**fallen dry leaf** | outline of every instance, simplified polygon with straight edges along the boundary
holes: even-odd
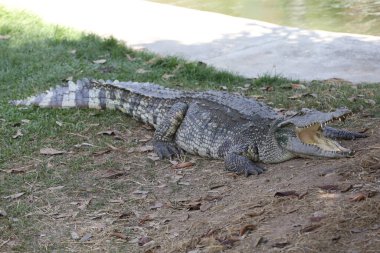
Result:
[[[160,160],[159,156],[157,154],[153,152],[149,153],[149,155],[148,153],[147,158],[153,161],[157,161]]]
[[[368,198],[371,198],[378,194],[378,191],[374,190],[371,190],[366,193]]]
[[[105,143],[108,147],[115,151],[118,150],[120,149],[108,143]],[[118,136],[117,135],[117,137],[118,137]]]
[[[82,143],[74,145],[75,148],[88,147],[98,147],[94,145],[93,144],[84,142],[85,143]]]
[[[275,242],[274,244],[270,245],[275,248],[283,248],[290,244],[288,241],[283,241],[285,242]]]
[[[254,244],[255,247],[257,247],[261,244],[263,244],[267,242],[267,239],[263,238],[265,237],[259,236],[261,237],[257,238],[256,242]]]
[[[376,101],[372,99],[365,99],[364,101],[365,103],[373,106],[376,105]]]
[[[128,60],[130,61],[134,61],[136,59],[131,56],[132,55],[127,54],[125,55]]]
[[[130,217],[136,215],[132,212],[125,212],[127,213],[123,213],[118,216],[119,219],[126,219]]]
[[[94,60],[93,63],[98,64],[103,64],[107,62],[107,60],[105,59],[97,59],[99,60]]]
[[[220,195],[215,195],[207,194],[206,196],[202,198],[202,200],[209,201],[209,202],[217,200],[220,200],[224,197]]]
[[[150,192],[147,191],[137,190],[133,192],[132,191],[133,197],[133,198],[138,199],[144,199],[146,198],[148,193]]]
[[[132,148],[131,147],[128,151],[128,153],[138,152],[142,153],[150,151],[153,151],[153,146],[147,145],[145,146],[138,147]]]
[[[371,170],[380,170],[380,163],[373,165],[370,167],[368,168]]]
[[[142,152],[142,153],[144,152],[153,151],[153,146],[147,145],[146,146],[142,146],[137,148],[137,150],[136,148],[137,152]]]
[[[233,247],[235,242],[237,242],[241,240],[240,238],[236,237],[228,236],[230,237],[222,238],[216,238],[217,241],[222,245],[229,248]],[[223,249],[225,248],[218,249],[220,248],[216,248],[215,251],[206,251],[209,252],[223,252]]]
[[[202,203],[199,209],[201,212],[205,212],[206,211],[212,207],[212,204],[210,203]]]
[[[346,99],[349,100],[347,101],[354,102],[358,100],[358,97],[354,96],[352,96]]]
[[[293,213],[299,210],[299,207],[293,207],[289,208],[287,208],[283,211],[287,214]]]
[[[152,239],[148,237],[144,236],[140,238],[139,237],[138,244],[139,246],[143,246],[149,242],[153,240]]]
[[[110,235],[116,237],[120,239],[127,240],[128,238],[126,235],[120,232],[114,231],[113,233],[112,231]]]
[[[292,96],[288,97],[288,99],[294,100],[299,99],[303,97],[309,96],[312,97],[316,98],[319,96],[315,93],[298,93]]]
[[[343,193],[347,192],[353,188],[353,185],[351,184],[347,185],[345,185],[341,191],[341,193]]]
[[[140,74],[144,74],[145,73],[150,72],[150,70],[146,70],[142,68],[140,68],[136,70],[136,73]]]
[[[211,191],[212,190],[213,190],[226,186],[226,184],[216,184],[212,185],[209,187]]]
[[[180,185],[189,186],[190,184],[190,182],[186,181],[180,181],[176,184]]]
[[[83,242],[88,241],[92,238],[92,234],[88,233],[86,233],[80,240],[80,242]]]
[[[21,130],[22,129],[18,129],[15,135],[12,136],[13,139],[15,139],[23,136],[23,134]]]
[[[40,154],[45,155],[57,155],[66,153],[66,151],[63,151],[57,150],[53,148],[44,148],[40,149]]]
[[[80,238],[80,237],[77,232],[73,231],[71,231],[70,234],[72,239],[75,240],[79,240]]]
[[[367,197],[367,195],[363,193],[359,193],[357,194],[349,199],[351,200],[349,201],[356,202],[362,201],[365,200]]]
[[[242,236],[247,233],[247,232],[252,231],[255,229],[256,229],[256,225],[250,224],[248,224],[244,226],[240,229],[239,235]]]
[[[300,231],[301,233],[305,233],[313,231],[318,228],[322,226],[322,224],[310,224],[312,225],[308,225],[301,229]]]
[[[18,174],[27,172],[29,170],[35,166],[33,165],[29,165],[27,166],[22,167],[18,168],[15,168],[7,170],[5,170],[6,173],[13,174]]]
[[[267,86],[260,88],[260,90],[270,92],[274,90],[273,86]]]
[[[299,195],[296,191],[284,191],[282,192],[276,192],[274,196],[277,197],[286,197],[288,196],[293,197],[297,197],[298,199]]]
[[[181,169],[191,167],[195,165],[195,163],[191,162],[181,162],[183,163],[172,164],[174,165],[170,167],[173,169]]]
[[[365,231],[364,229],[357,228],[354,228],[350,229],[350,232],[353,233],[361,233]]]
[[[109,153],[113,150],[111,149],[106,149],[102,150],[96,151],[92,153],[94,156],[98,156]]]
[[[154,205],[149,207],[149,209],[154,210],[161,208],[163,205],[164,204],[160,202],[156,202]]]
[[[110,199],[109,202],[110,203],[124,204],[126,202],[122,199]]]
[[[102,172],[101,176],[98,178],[113,179],[123,176],[124,174],[125,176],[125,172],[120,170],[110,169],[105,170],[107,171]]]
[[[73,81],[73,76],[69,76],[65,78],[62,80],[68,82],[69,81]]]
[[[298,94],[300,93],[293,95],[288,97],[288,99],[294,100],[299,99],[303,97],[303,94]]]
[[[302,193],[299,195],[299,199],[301,199],[307,195],[308,194],[308,190],[306,190],[306,191]]]
[[[262,215],[264,213],[264,209],[260,210],[262,211],[252,212],[246,213],[245,215],[252,218],[255,217]]]
[[[5,199],[9,199],[13,200],[18,198],[25,194],[25,192],[22,192],[14,194],[8,196],[2,197]]]
[[[81,205],[80,205],[77,207],[81,210],[85,210],[92,200],[92,198],[90,198],[88,199],[83,201]]]
[[[167,80],[168,80],[176,75],[171,74],[168,74],[164,73],[166,74],[162,75],[162,79]]]
[[[50,215],[52,215],[54,219],[61,219],[69,217],[73,217],[73,213],[71,212],[69,213],[54,213]]]
[[[100,135],[104,135],[115,136],[116,134],[120,134],[120,132],[116,130],[108,130],[104,131],[101,131],[95,134]]]
[[[202,203],[199,201],[193,201],[195,202],[191,202],[183,205],[190,211],[199,210]]]
[[[321,185],[317,187],[319,188],[326,191],[334,191],[339,190],[339,187],[336,185]]]
[[[7,212],[4,210],[0,209],[0,217],[4,217],[7,216]]]
[[[63,189],[65,187],[63,186],[56,186],[54,187],[50,187],[46,190],[51,190],[51,191]]]
[[[11,38],[11,36],[9,35],[0,35],[0,40],[7,40]]]
[[[252,95],[248,97],[251,97],[258,100],[260,99],[264,99],[265,97],[261,95]]]
[[[145,215],[144,217],[139,220],[138,224],[141,225],[145,224],[147,221],[152,221],[156,218],[153,216],[149,215]]]
[[[26,119],[22,119],[21,122],[22,124],[26,124],[25,125],[30,123],[30,120]]]
[[[295,83],[291,85],[291,88],[294,89],[306,89],[306,86],[302,84],[296,83]]]
[[[319,222],[323,219],[327,217],[324,216],[312,216],[311,218],[310,216],[310,221],[313,222]]]
[[[134,190],[136,191],[132,192],[132,194],[138,194],[139,195],[140,194],[145,195],[149,193],[149,191],[138,190]]]
[[[189,219],[190,215],[187,213],[184,214],[179,217],[179,221],[182,222],[183,222]]]

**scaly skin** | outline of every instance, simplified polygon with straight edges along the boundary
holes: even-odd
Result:
[[[255,100],[225,92],[214,91],[200,92],[178,91],[147,83],[99,81],[84,79],[76,83],[70,82],[66,85],[57,87],[46,92],[29,98],[25,100],[15,100],[10,102],[15,105],[35,105],[40,107],[57,108],[74,108],[117,109],[139,120],[155,127],[153,143],[154,150],[160,158],[170,158],[185,151],[192,154],[224,160],[226,169],[232,171],[246,175],[263,173],[264,169],[255,162],[272,163],[282,162],[298,156],[312,156],[335,158],[351,156],[352,152],[342,147],[330,138],[352,139],[366,137],[366,135],[332,128],[324,125],[331,121],[345,119],[351,112],[344,108],[328,113],[305,109],[293,116],[287,118],[277,114],[272,108]]]

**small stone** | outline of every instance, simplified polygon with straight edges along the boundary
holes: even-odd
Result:
[[[7,214],[5,210],[0,209],[0,217],[4,217],[8,215]]]
[[[80,237],[77,232],[73,231],[72,230],[70,234],[72,239],[75,240],[79,240],[80,238]]]
[[[88,233],[84,235],[80,240],[80,242],[84,242],[88,241],[92,238],[92,234]]]

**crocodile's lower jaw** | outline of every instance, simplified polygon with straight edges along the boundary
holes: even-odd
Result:
[[[301,142],[307,145],[311,145],[316,147],[320,149],[321,151],[328,152],[336,153],[347,154],[351,153],[351,150],[348,149],[343,147],[337,142],[331,139],[324,137],[322,131],[320,124],[314,124],[310,126],[303,128],[296,128],[297,137],[298,137]]]

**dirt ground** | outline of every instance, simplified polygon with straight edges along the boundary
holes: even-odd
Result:
[[[113,146],[108,150],[91,153],[85,151],[65,155],[69,157],[88,155],[94,157],[86,162],[99,165],[93,170],[80,170],[66,185],[33,192],[27,200],[36,207],[29,215],[36,218],[36,226],[40,226],[40,233],[34,237],[34,243],[41,249],[72,252],[234,252],[380,252],[380,162],[380,119],[363,119],[356,120],[357,125],[368,128],[369,138],[353,141],[344,141],[343,145],[357,151],[353,158],[334,160],[295,159],[277,165],[265,165],[267,171],[263,175],[246,177],[228,173],[223,170],[223,162],[191,156],[175,165],[168,161],[160,161],[151,153],[148,140],[154,132],[137,124],[128,135],[139,141],[137,148],[126,150],[115,150]],[[53,156],[48,162],[58,173],[66,173],[64,163]],[[20,238],[15,237],[2,246],[1,250],[9,251]],[[117,161],[118,166],[114,166],[108,161]]]

